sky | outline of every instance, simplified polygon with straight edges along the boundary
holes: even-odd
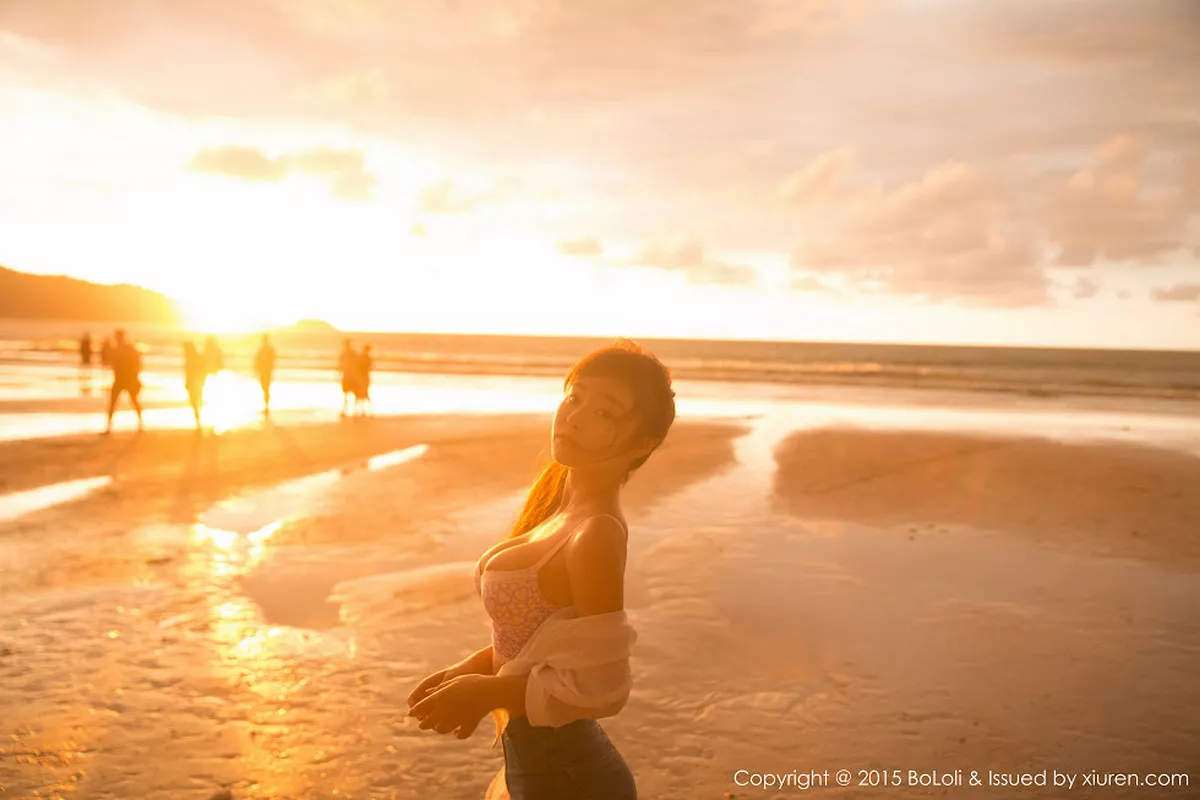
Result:
[[[140,284],[178,298],[197,326],[232,331],[319,317],[343,329],[1200,349],[1200,3],[1183,0],[396,0],[0,0],[0,264],[24,271]]]

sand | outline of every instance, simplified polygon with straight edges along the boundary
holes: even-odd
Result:
[[[842,428],[795,431],[789,416],[732,421],[683,420],[625,491],[631,535],[626,604],[640,636],[634,660],[635,692],[621,716],[602,722],[632,766],[643,798],[794,797],[801,789],[740,786],[753,775],[828,773],[830,785],[814,789],[826,797],[1067,796],[1062,790],[857,785],[870,769],[931,771],[1064,772],[1188,772],[1196,783],[1200,583],[1196,560],[1197,458],[1176,451],[1119,444]],[[405,697],[417,679],[486,643],[486,621],[469,581],[473,559],[510,524],[530,479],[545,457],[546,418],[515,415],[397,418],[235,431],[211,439],[173,431],[0,444],[0,492],[108,473],[114,483],[79,500],[0,524],[0,592],[8,612],[0,621],[0,784],[11,797],[206,798],[221,790],[236,798],[479,798],[499,763],[488,722],[467,742],[422,731],[402,717]],[[368,457],[423,445],[419,456],[373,470]],[[1081,789],[1071,796],[1148,797],[1147,789]],[[850,768],[854,786],[838,787],[832,776]],[[1154,789],[1153,797],[1187,797],[1185,789]]]
[[[1154,562],[1166,568],[1200,569],[1200,457],[1165,448],[1092,441],[1067,444],[1048,439],[955,434],[824,429],[794,433],[779,447],[774,488],[776,506],[807,519],[851,519],[874,526],[902,527],[907,523],[964,526],[1019,535],[1036,542],[1086,555],[1109,555]]]

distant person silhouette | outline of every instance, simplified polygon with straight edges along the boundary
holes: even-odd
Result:
[[[112,419],[117,401],[122,393],[127,393],[137,414],[139,431],[143,430],[142,410],[139,400],[139,395],[141,387],[140,374],[142,363],[141,355],[136,346],[128,340],[124,329],[118,329],[115,333],[115,338],[110,358],[113,375],[113,380],[108,408],[106,434],[111,433]]]
[[[79,342],[80,368],[79,378],[83,394],[90,395],[92,391],[93,367],[93,344],[91,334],[85,331]]]
[[[360,370],[360,364],[358,354],[354,351],[351,339],[346,339],[338,360],[338,370],[341,375],[341,384],[343,395],[342,417],[347,416],[347,408],[350,396],[356,393],[357,377]]]
[[[193,411],[197,431],[202,430],[201,415],[201,408],[203,404],[203,394],[208,375],[208,365],[205,358],[200,353],[194,342],[188,341],[183,344],[184,358],[184,369],[185,385],[190,405]]]
[[[114,347],[111,337],[106,336],[103,341],[100,353],[100,361],[102,366],[107,367],[112,367],[112,358]]]
[[[269,336],[264,334],[255,357],[254,367],[258,376],[263,395],[264,408],[263,416],[270,416],[270,391],[277,354]]]
[[[373,367],[373,362],[370,345],[364,345],[362,352],[359,356],[357,373],[354,392],[355,396],[355,409],[358,414],[363,414],[368,406],[373,414],[373,404],[370,398],[371,371]]]
[[[212,376],[216,375],[224,369],[224,355],[215,336],[210,335],[206,339],[205,343],[204,358],[208,374]]]

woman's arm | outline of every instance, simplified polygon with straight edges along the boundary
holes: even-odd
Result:
[[[475,674],[489,676],[493,675],[494,670],[493,647],[489,644],[461,661],[447,668],[444,676],[446,680],[462,675]]]
[[[518,676],[492,676],[485,678],[488,684],[485,690],[487,698],[485,704],[488,708],[504,709],[512,718],[527,717],[527,698],[529,675]],[[601,706],[574,706],[554,698],[547,698],[544,713],[563,719],[579,719],[584,718],[599,719],[616,715],[626,704],[628,697],[621,697],[611,703]]]
[[[528,681],[528,675],[517,675],[513,676],[491,676],[488,680],[488,705],[492,708],[505,710],[513,718],[525,717],[526,713],[526,693]]]

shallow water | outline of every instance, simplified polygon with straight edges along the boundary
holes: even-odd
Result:
[[[774,513],[770,499],[775,446],[793,429],[835,422],[986,429],[994,425],[1070,438],[1143,437],[1189,443],[1187,429],[1125,416],[1006,416],[986,410],[944,418],[924,409],[861,409],[832,406],[763,408],[736,444],[736,465],[666,498],[633,522],[626,605],[639,633],[635,694],[621,716],[603,722],[633,768],[643,798],[743,796],[731,777],[739,769],[772,771],[965,766],[971,768],[1177,769],[1198,739],[1190,679],[1200,666],[1200,579],[1137,562],[1060,554],[996,532],[926,527],[903,534],[824,520],[803,520]],[[350,469],[326,471],[219,503],[192,525],[149,526],[107,543],[57,541],[59,549],[126,548],[149,564],[141,580],[6,595],[0,630],[0,785],[14,797],[204,798],[227,786],[236,798],[479,797],[499,762],[488,721],[466,742],[422,731],[404,717],[406,695],[421,677],[485,644],[488,628],[470,578],[474,557],[506,527],[520,495],[492,495],[445,517],[379,531],[346,525],[345,507],[396,497],[401,481],[418,483],[424,450],[408,449]],[[51,544],[21,542],[29,558]]]
[[[1130,434],[1123,427],[1137,428],[1134,439],[1157,433],[1162,441],[1178,443],[1185,436],[1200,453],[1200,402],[1178,400],[1048,397],[943,390],[739,382],[676,380],[677,407],[680,417],[727,417],[785,412],[799,425],[812,426],[850,422],[863,425],[1019,430],[1030,427],[1043,432],[1101,431],[1116,437]],[[453,375],[381,372],[371,386],[374,413],[381,415],[530,412],[551,414],[562,396],[562,379],[535,376]],[[74,372],[24,365],[0,365],[0,400],[21,401],[19,412],[0,402],[0,441],[99,432],[104,429],[108,382],[97,378],[92,395],[82,399]],[[272,389],[273,418],[284,423],[333,422],[341,415],[343,397],[328,372],[317,370],[281,370]],[[210,379],[206,389],[202,425],[217,432],[261,423],[261,393],[257,382],[248,375],[226,371]],[[179,375],[152,371],[144,376],[145,423],[149,428],[189,429],[195,425]],[[136,418],[126,397],[121,399],[114,417],[114,430],[135,430]],[[45,411],[37,403],[71,401],[90,405],[90,410]]]
[[[33,512],[78,499],[110,484],[112,480],[110,476],[95,477],[62,482],[33,489],[0,496],[0,522],[8,521]]]

